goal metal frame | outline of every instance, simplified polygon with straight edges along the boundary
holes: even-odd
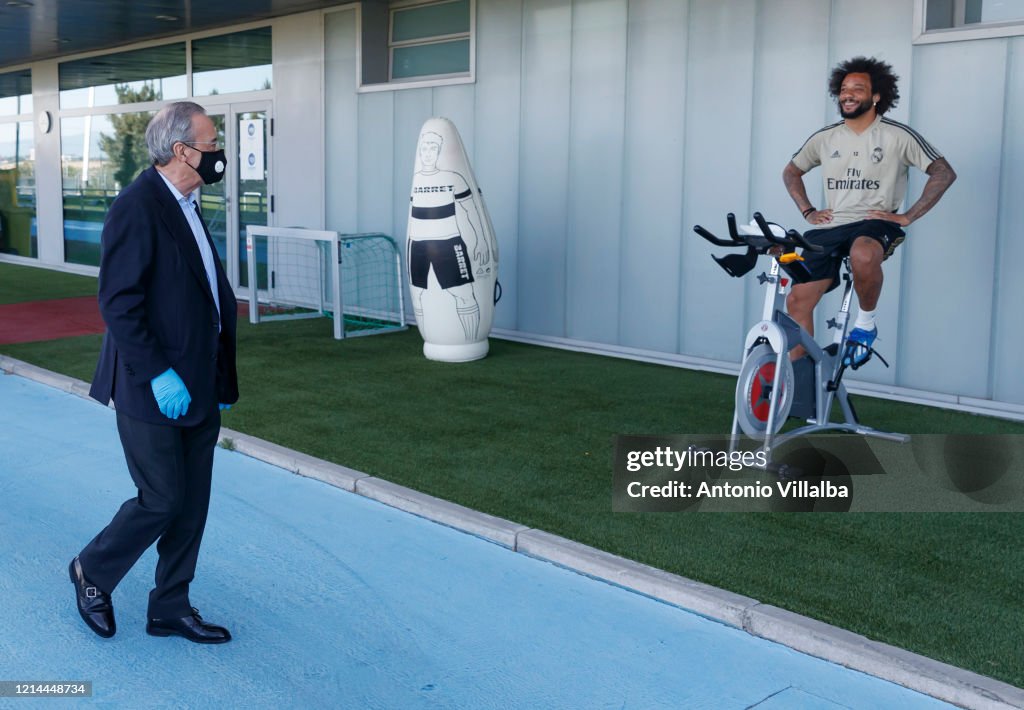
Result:
[[[394,332],[407,329],[401,259],[401,255],[393,239],[382,233],[343,234],[336,231],[288,227],[275,227],[259,225],[246,225],[246,248],[249,291],[249,322],[255,325],[262,321],[289,320],[322,317],[330,311],[334,324],[334,338],[339,340],[345,338]],[[282,314],[259,314],[259,292],[257,280],[257,261],[255,257],[255,240],[259,237],[268,238],[268,259],[269,263],[269,239],[277,237],[330,243],[330,260],[326,269],[332,292],[331,302],[326,304],[322,296],[324,291],[322,282],[319,289],[321,299],[318,305],[309,303],[295,304],[300,307],[314,309],[310,312]],[[343,291],[344,285],[342,243],[370,239],[385,239],[390,244],[394,255],[395,282],[398,292],[398,322],[394,326],[363,330],[346,333],[344,324],[345,316]]]

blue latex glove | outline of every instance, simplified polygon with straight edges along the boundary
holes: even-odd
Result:
[[[151,387],[161,413],[171,419],[175,419],[186,414],[191,400],[190,395],[185,385],[173,368],[169,369],[151,380]]]
[[[224,410],[230,410],[232,405],[230,404],[219,403],[219,409],[223,411]]]

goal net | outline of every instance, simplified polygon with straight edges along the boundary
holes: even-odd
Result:
[[[332,231],[248,225],[246,229],[246,252],[250,290],[249,308],[250,322],[256,324],[263,321],[330,316],[334,322],[334,337],[338,339],[406,329],[400,255],[394,240],[382,233],[342,234]]]

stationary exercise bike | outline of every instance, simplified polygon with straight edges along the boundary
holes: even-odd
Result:
[[[794,438],[818,432],[848,432],[903,443],[909,441],[909,435],[881,431],[861,424],[842,381],[847,366],[844,362],[853,281],[848,257],[843,260],[844,291],[840,310],[827,324],[834,331],[832,343],[822,349],[809,333],[783,310],[791,284],[810,282],[811,276],[795,247],[820,254],[824,248],[808,243],[798,231],[769,224],[759,212],[754,212],[754,224],[738,227],[733,213],[726,215],[730,239],[721,239],[699,225],[693,227],[696,233],[716,246],[746,248],[746,253],[713,258],[730,276],[741,277],[753,269],[760,255],[773,255],[769,273],[761,273],[757,278],[766,288],[762,319],[749,330],[745,338],[742,361],[735,394],[735,408],[730,441],[730,452],[738,448],[741,432],[759,442],[769,464],[773,449]],[[805,420],[806,424],[779,436],[781,428],[789,417]],[[791,362],[790,349],[802,345],[807,355]],[[844,421],[830,422],[833,403],[838,403]]]

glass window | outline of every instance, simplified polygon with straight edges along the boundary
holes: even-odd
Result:
[[[266,90],[272,88],[272,35],[270,27],[193,40],[192,46],[193,95],[201,96],[250,91]]]
[[[418,78],[428,76],[460,74],[468,72],[469,39],[401,47],[395,47],[392,51],[392,79]]]
[[[60,105],[62,109],[101,106],[186,98],[186,51],[184,42],[162,46],[97,56],[59,64]]]
[[[61,138],[65,260],[70,263],[98,266],[100,256],[100,235],[107,210],[121,189],[130,183],[150,162],[144,136],[145,129],[153,115],[150,111],[65,118],[61,120]]]
[[[926,0],[925,17],[925,31],[931,31],[1004,25],[1024,22],[1024,0]]]
[[[404,80],[431,77],[467,76],[470,71],[470,45],[471,15],[470,0],[447,0],[440,2],[392,9],[389,35],[390,75],[391,80]]]
[[[468,0],[457,0],[453,1],[394,10],[392,22],[392,43],[429,39],[440,36],[459,34],[468,34],[470,29],[469,4]]]
[[[9,116],[32,113],[31,72],[28,68],[22,71],[0,74],[0,116]]]
[[[34,258],[38,256],[37,244],[36,197],[34,168],[35,158],[32,121],[0,123],[0,253]]]

